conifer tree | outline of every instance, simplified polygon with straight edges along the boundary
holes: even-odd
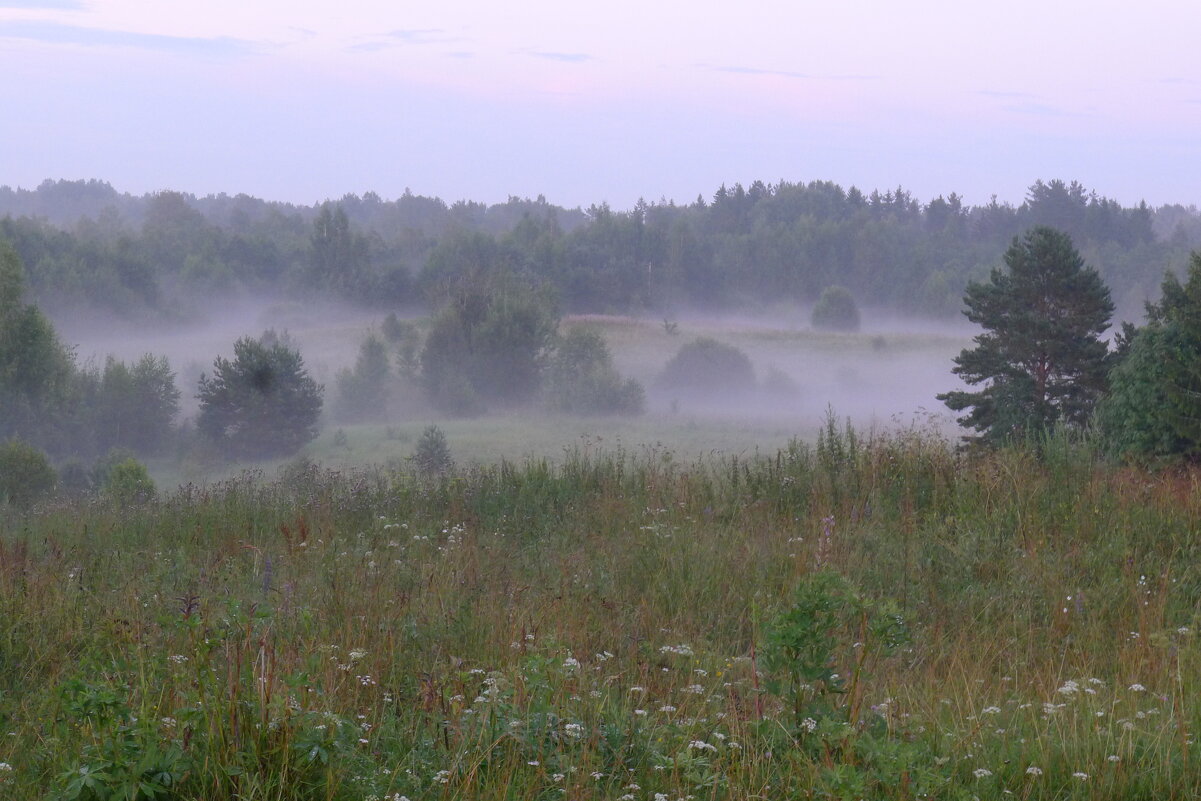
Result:
[[[1107,329],[1114,308],[1109,291],[1094,269],[1086,266],[1067,235],[1049,227],[1035,227],[1013,242],[1004,255],[1005,269],[993,269],[988,283],[970,283],[965,293],[966,316],[985,330],[975,338],[976,347],[960,352],[953,371],[969,385],[983,387],[977,391],[951,391],[938,396],[954,411],[969,411],[958,422],[981,433],[979,439],[995,444],[1017,437],[1042,434],[1058,425],[1082,426],[1089,420],[1096,402],[1105,390],[1108,348],[1100,336]]]

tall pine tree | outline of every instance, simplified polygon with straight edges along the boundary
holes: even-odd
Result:
[[[1005,269],[993,269],[988,283],[970,283],[965,293],[966,316],[985,330],[975,338],[976,347],[962,351],[955,361],[953,372],[979,391],[953,391],[937,396],[955,411],[969,411],[958,422],[981,433],[978,438],[993,444],[1024,436],[1038,435],[1062,424],[1081,426],[1089,420],[1095,403],[1106,388],[1107,346],[1100,336],[1107,329],[1114,308],[1109,291],[1094,269],[1086,266],[1066,233],[1050,228],[1037,226],[1015,240],[1004,255]]]

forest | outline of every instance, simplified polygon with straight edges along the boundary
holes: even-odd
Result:
[[[26,268],[30,297],[46,310],[102,310],[126,318],[173,322],[197,313],[197,297],[213,300],[247,295],[341,300],[390,310],[427,308],[431,292],[470,269],[504,269],[533,277],[553,289],[565,312],[666,313],[682,308],[747,309],[766,303],[812,303],[832,284],[847,287],[861,305],[935,319],[956,318],[967,282],[983,278],[1015,235],[1040,224],[1065,231],[1111,289],[1120,319],[1140,321],[1144,302],[1155,298],[1165,270],[1183,271],[1190,251],[1201,246],[1201,217],[1194,206],[1126,207],[1073,181],[1037,180],[1021,205],[993,202],[968,207],[956,193],[923,201],[901,188],[867,193],[824,181],[723,186],[687,205],[660,199],[620,212],[603,203],[584,209],[560,209],[541,197],[490,205],[467,201],[451,203],[409,193],[390,201],[370,192],[310,206],[270,202],[243,195],[197,197],[169,190],[135,197],[99,181],[46,181],[34,190],[0,188],[0,236],[14,245]]]

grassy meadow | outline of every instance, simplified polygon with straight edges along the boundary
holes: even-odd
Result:
[[[407,463],[333,470],[295,461],[274,479],[255,472],[166,493],[140,507],[117,508],[101,500],[57,501],[25,513],[0,511],[0,797],[15,799],[561,799],[633,801],[692,799],[1192,799],[1201,794],[1199,596],[1201,577],[1200,495],[1192,472],[1154,473],[1105,465],[1084,445],[1061,441],[986,455],[963,455],[935,428],[859,434],[831,421],[815,440],[787,442],[779,450],[694,456],[583,440],[555,455],[467,465],[442,478],[417,475]]]

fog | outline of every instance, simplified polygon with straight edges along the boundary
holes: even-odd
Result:
[[[878,310],[863,309],[863,329],[855,335],[813,332],[807,308],[782,307],[755,313],[713,315],[680,310],[669,319],[627,316],[581,315],[564,317],[560,331],[583,325],[602,333],[621,376],[638,380],[646,388],[646,411],[639,428],[652,440],[657,426],[692,425],[703,442],[706,425],[767,424],[809,434],[832,412],[865,430],[922,424],[952,434],[955,421],[935,395],[962,385],[951,372],[952,358],[969,343],[974,331],[967,323],[942,324],[897,317]],[[199,375],[210,373],[216,356],[232,357],[233,343],[242,336],[257,337],[270,328],[298,347],[311,376],[325,387],[324,429],[346,425],[336,414],[338,372],[353,366],[362,340],[372,331],[378,332],[384,315],[334,303],[315,305],[264,297],[195,308],[192,323],[149,327],[112,318],[72,316],[54,320],[63,342],[73,347],[79,364],[102,364],[108,355],[130,362],[147,353],[166,356],[176,374],[182,419],[194,417]],[[686,392],[660,385],[659,374],[681,345],[705,336],[737,347],[750,358],[755,374],[754,384],[721,391]],[[391,407],[373,423],[440,422],[450,419],[430,406],[416,385],[417,378],[394,380]],[[562,417],[529,415],[536,407],[508,411],[524,416],[521,425],[563,426]],[[503,431],[507,413],[491,410],[479,422]],[[584,418],[574,428],[606,429],[602,420]]]

